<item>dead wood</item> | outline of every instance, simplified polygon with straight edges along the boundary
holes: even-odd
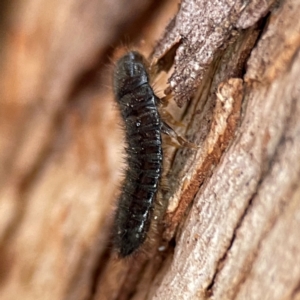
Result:
[[[266,1],[184,1],[179,5],[173,1],[67,1],[18,1],[2,3],[0,42],[0,180],[0,299],[7,299],[294,299],[300,298],[300,183],[300,52],[300,5],[298,0]],[[176,130],[200,146],[198,150],[165,146],[165,179],[168,189],[161,191],[162,199],[168,205],[162,221],[155,225],[144,248],[140,252],[126,260],[117,259],[110,242],[114,205],[121,178],[123,137],[119,125],[119,116],[112,99],[110,62],[128,47],[128,43],[151,58],[152,64],[158,66],[155,86],[160,96],[167,85],[180,109],[171,105],[170,111],[186,126]]]

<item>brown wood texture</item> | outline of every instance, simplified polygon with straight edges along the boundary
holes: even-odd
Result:
[[[300,299],[300,11],[299,0],[266,1],[183,0],[181,4],[175,1],[122,1],[118,0],[60,1],[15,0],[2,2],[0,18],[0,299],[89,299]],[[161,218],[153,222],[149,237],[139,252],[125,260],[118,259],[110,242],[115,203],[122,178],[123,135],[119,115],[113,100],[111,85],[111,72],[115,58],[132,46],[150,58],[153,66],[157,66],[154,87],[160,97],[167,86],[180,108],[171,100],[168,109],[185,126],[179,126],[176,131],[199,145],[199,149],[178,148],[165,144],[163,185],[158,198],[165,206],[165,213],[157,201],[155,212]]]

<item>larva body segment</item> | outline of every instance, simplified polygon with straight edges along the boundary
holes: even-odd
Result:
[[[127,166],[125,173],[125,178],[119,199],[116,213],[115,224],[115,231],[114,244],[120,256],[125,257],[131,254],[141,246],[146,238],[149,228],[153,211],[154,202],[158,187],[162,171],[162,160],[161,119],[157,107],[158,98],[154,93],[150,85],[146,66],[142,55],[137,52],[132,51],[123,56],[117,63],[114,74],[114,92],[125,126]]]

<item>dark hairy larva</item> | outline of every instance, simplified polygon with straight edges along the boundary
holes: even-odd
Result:
[[[119,199],[116,213],[115,224],[115,231],[114,244],[120,256],[125,257],[131,254],[143,244],[150,226],[154,203],[162,171],[162,158],[163,160],[161,133],[162,123],[157,107],[159,99],[154,93],[150,85],[147,70],[143,56],[137,52],[132,51],[125,55],[117,62],[114,73],[114,90],[115,98],[119,107],[125,128],[127,167],[125,173],[125,178]]]
[[[121,257],[125,257],[131,254],[139,248],[145,240],[149,229],[154,208],[154,203],[157,193],[162,171],[163,152],[161,134],[164,133],[177,140],[179,145],[195,148],[194,144],[188,142],[183,138],[177,135],[175,131],[161,119],[158,108],[161,103],[161,99],[156,96],[150,84],[145,59],[139,52],[131,51],[122,57],[117,61],[114,73],[114,90],[115,98],[121,113],[124,124],[126,147],[126,166],[125,177],[118,202],[115,220],[114,245]]]

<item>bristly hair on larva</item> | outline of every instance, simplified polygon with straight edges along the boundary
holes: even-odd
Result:
[[[161,134],[164,133],[176,139],[180,145],[194,147],[195,145],[186,141],[175,133],[171,127],[162,121],[158,108],[160,100],[155,94],[151,86],[148,71],[148,65],[144,57],[139,53],[135,51],[130,51],[118,60],[115,67],[113,79],[113,86],[115,99],[119,108],[124,125],[126,148],[126,163],[125,178],[123,183],[118,201],[115,219],[114,230],[114,245],[120,257],[126,257],[138,250],[145,240],[149,229],[154,209],[154,204],[157,194],[162,173],[163,151]]]

